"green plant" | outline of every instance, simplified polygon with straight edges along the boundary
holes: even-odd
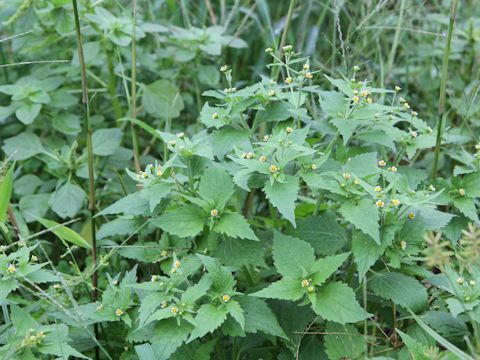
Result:
[[[472,4],[459,7],[453,30],[455,4],[420,5],[407,0],[397,4],[294,1],[276,3],[264,1],[146,2],[33,1],[12,2],[0,8],[9,36],[0,41],[2,62],[8,65],[0,75],[0,141],[5,157],[0,166],[0,357],[7,359],[80,358],[111,359],[439,359],[475,359],[480,351],[480,286],[478,213],[480,174],[478,79],[472,76],[479,65],[471,46],[478,46],[478,35],[472,23],[480,16]],[[452,13],[447,40],[437,34],[447,29],[449,8]],[[422,16],[430,19],[420,30],[415,20]],[[431,77],[443,63],[442,81]],[[442,108],[436,110],[439,92]]]

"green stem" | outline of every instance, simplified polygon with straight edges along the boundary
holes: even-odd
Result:
[[[284,27],[281,39],[279,46],[278,51],[281,51],[282,49],[286,44],[288,32],[290,25],[293,13],[293,11],[296,5],[297,1],[298,0],[290,0],[289,8],[287,13],[287,17],[285,23],[285,27]],[[280,67],[273,67],[272,70],[272,79],[277,82],[279,73]]]
[[[118,100],[116,90],[117,84],[116,77],[114,71],[113,55],[113,51],[109,50],[107,53],[107,64],[109,77],[108,88],[109,93],[111,98],[112,106],[114,110],[115,120],[119,120],[122,116],[121,106]]]
[[[136,39],[135,35],[136,17],[136,9],[137,1],[133,0],[132,9],[133,19],[132,24],[133,22],[131,45],[131,59],[132,63],[131,74],[131,114],[132,118],[137,118],[136,89]],[[133,147],[134,166],[137,173],[140,171],[139,151],[138,138],[136,129],[135,124],[131,123],[131,132]]]
[[[458,0],[453,0],[450,11],[450,18],[448,30],[447,41],[445,50],[443,58],[443,62],[441,80],[439,100],[439,104],[438,113],[439,118],[437,126],[437,135],[435,149],[435,153],[433,165],[432,170],[432,178],[436,178],[437,174],[437,170],[440,151],[441,141],[443,130],[443,125],[445,113],[446,89],[446,81],[448,69],[448,64],[452,37],[455,19],[457,10]]]
[[[82,101],[84,113],[84,119],[86,131],[86,137],[88,160],[89,195],[89,204],[91,228],[92,250],[92,265],[93,269],[97,269],[97,254],[96,231],[95,217],[96,207],[95,187],[94,176],[94,160],[92,140],[92,131],[90,119],[90,115],[86,67],[84,57],[77,2],[76,0],[72,0],[74,14],[78,51],[81,76],[82,92]],[[96,270],[94,270],[91,278],[93,290],[92,293],[92,298],[94,302],[97,298],[97,293],[98,275]],[[98,338],[98,328],[96,325],[94,328],[96,338]],[[96,347],[96,358],[99,359],[99,347]]]
[[[398,45],[402,28],[402,26],[406,2],[406,0],[402,0],[400,4],[400,12],[397,23],[393,42],[389,56],[387,64],[387,68],[386,72],[387,76],[390,76]]]

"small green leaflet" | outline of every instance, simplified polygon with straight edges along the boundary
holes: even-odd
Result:
[[[218,223],[214,226],[214,230],[219,233],[235,238],[254,240],[258,241],[259,240],[252,230],[244,217],[238,213],[226,213],[221,215]]]
[[[84,248],[91,249],[91,244],[89,243],[82,237],[77,233],[64,225],[58,223],[54,221],[41,218],[36,220],[41,223],[44,227],[48,229],[53,233],[60,239],[63,241],[69,242],[73,244]]]

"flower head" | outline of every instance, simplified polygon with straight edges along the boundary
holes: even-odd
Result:
[[[359,97],[358,95],[354,95],[354,98],[353,96],[352,100],[354,103],[358,103],[360,98]]]
[[[175,306],[173,306],[170,310],[172,314],[176,315],[177,313],[178,315],[179,309]]]
[[[415,218],[415,214],[413,212],[409,212],[407,216],[409,219],[414,219]]]
[[[378,208],[383,208],[385,204],[382,200],[377,200],[375,204]]]
[[[212,115],[212,119],[214,120],[219,118],[219,116],[217,112],[214,112]]]
[[[370,104],[374,103],[373,102],[373,99],[370,97],[367,98],[367,103]]]
[[[386,162],[383,160],[379,160],[378,162],[378,166],[381,167],[382,167],[386,166]]]
[[[269,135],[264,135],[263,140],[263,142],[267,142],[269,139]]]
[[[273,52],[273,49],[270,47],[269,47],[264,50],[266,51],[264,52],[269,53]]]
[[[16,272],[16,268],[15,265],[10,263],[11,264],[8,264],[7,268],[7,272],[10,274],[12,274]]]
[[[259,157],[259,161],[262,163],[266,162],[267,159],[266,156],[263,155]]]
[[[175,146],[176,144],[176,140],[170,140],[169,143],[171,146]]]
[[[416,138],[418,135],[419,134],[415,131],[411,131],[410,134],[413,138]]]
[[[346,172],[342,174],[342,176],[345,180],[349,180],[351,178],[351,174],[347,172]]]
[[[460,277],[456,279],[456,282],[461,285],[463,285],[464,281],[465,280],[461,277]]]
[[[396,206],[400,205],[400,201],[397,199],[393,199],[392,198],[391,203],[393,206]]]
[[[185,136],[184,132],[180,132],[175,135],[179,138],[183,138]]]
[[[249,152],[246,154],[246,158],[248,159],[252,159],[254,157],[254,153],[253,152]]]
[[[220,71],[222,72],[226,72],[228,70],[228,66],[226,65],[224,65],[220,67]]]
[[[307,291],[310,292],[314,292],[315,291],[315,287],[313,286],[309,286],[308,288],[307,286]]]
[[[275,90],[271,89],[273,90],[269,90],[268,95],[272,97],[276,95],[276,94]]]
[[[360,67],[356,65],[353,67],[354,72],[355,71],[359,71],[360,69]]]
[[[403,105],[405,109],[410,109],[410,104],[409,106],[408,102],[405,102]]]
[[[270,164],[269,171],[272,173],[277,173],[279,169],[277,165],[272,164],[271,166]]]
[[[457,192],[461,195],[459,196],[465,196],[466,192],[465,193],[465,189],[461,188],[457,190],[459,191]]]
[[[310,281],[306,279],[303,279],[301,282],[301,286],[304,287],[308,287],[310,285]]]
[[[284,52],[291,52],[293,48],[293,46],[291,45],[284,45],[286,46],[282,46],[284,47],[282,48]]]
[[[31,257],[31,262],[37,262],[38,261],[38,257],[37,256],[32,254]]]
[[[124,313],[124,312],[121,308],[117,308],[115,311],[115,315],[119,317],[123,315]]]
[[[314,78],[313,77],[313,74],[310,72],[306,72],[305,74],[305,78],[310,79]]]
[[[406,249],[407,245],[406,241],[402,240],[400,243],[400,246],[403,251]]]
[[[217,209],[212,209],[210,212],[211,216],[213,217],[217,217],[219,213]]]
[[[293,78],[292,77],[288,77],[285,79],[285,83],[287,84],[291,84],[293,82]]]
[[[470,280],[469,283],[470,286],[475,286],[476,285],[476,281],[474,280]]]
[[[317,165],[313,163],[310,165],[311,170],[316,170],[317,169]]]
[[[397,86],[395,86],[394,90],[397,92],[401,91],[401,87]]]
[[[292,133],[293,132],[293,128],[289,127],[287,127],[286,130],[287,133]]]
[[[382,191],[382,187],[378,185],[377,186],[376,185],[374,189],[375,191],[376,192],[381,192]]]
[[[415,117],[419,114],[415,111],[412,111],[411,114],[411,115]]]
[[[366,97],[370,94],[369,93],[368,91],[364,89],[364,90],[361,91],[361,95],[362,97]]]
[[[398,172],[396,171],[398,170],[396,166],[392,166],[388,168],[388,171],[394,172]]]
[[[308,63],[304,63],[303,66],[303,70],[309,70],[310,66]]]
[[[222,297],[223,302],[227,303],[230,299],[230,296],[228,294],[224,294]]]

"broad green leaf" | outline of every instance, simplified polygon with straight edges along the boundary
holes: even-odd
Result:
[[[431,355],[431,349],[427,346],[411,337],[405,333],[398,329],[396,329],[396,332],[399,333],[403,342],[407,347],[409,352],[413,359],[418,360],[430,360],[429,351]]]
[[[347,358],[350,359],[358,359],[363,353],[365,349],[364,337],[358,331],[354,326],[348,324],[342,325],[332,322],[328,322],[326,328],[326,335],[324,335],[325,345],[325,350],[330,360],[339,360]]]
[[[49,208],[48,202],[51,194],[37,194],[33,195],[22,196],[19,202],[19,207],[26,222],[32,222],[37,220],[45,215]]]
[[[220,166],[210,166],[204,173],[201,178],[198,191],[203,198],[210,201],[215,205],[226,203],[232,195],[234,191],[234,186],[230,175]]]
[[[250,296],[241,296],[238,300],[244,312],[245,322],[245,332],[250,333],[256,333],[259,331],[274,336],[285,338],[287,338],[283,330],[280,326],[274,314],[267,304],[263,300]]]
[[[182,208],[168,211],[159,217],[151,220],[154,225],[159,227],[170,234],[182,237],[193,237],[200,233],[203,229],[206,219],[206,215],[197,207],[193,205],[187,205]]]
[[[3,302],[10,293],[15,290],[19,287],[19,284],[17,280],[12,278],[4,278],[0,279],[0,302]]]
[[[91,244],[84,239],[77,233],[66,226],[58,223],[54,221],[41,218],[37,219],[44,227],[48,229],[58,237],[62,240],[84,248],[91,249]]]
[[[267,287],[251,295],[257,297],[277,299],[284,300],[290,300],[295,301],[300,299],[304,296],[305,292],[301,285],[301,280],[292,278],[284,278],[271,284]]]
[[[4,140],[4,144],[2,147],[3,151],[9,156],[11,156],[15,160],[25,160],[38,154],[46,151],[37,135],[27,132],[23,132],[18,135]]]
[[[191,342],[192,341],[214,331],[226,320],[227,314],[228,312],[225,306],[216,306],[212,304],[203,304],[199,309],[195,318],[197,325],[192,332],[187,342]]]
[[[81,208],[86,195],[85,191],[77,185],[67,182],[53,193],[49,200],[49,204],[52,209],[59,217],[64,218],[70,218],[76,215]]]
[[[254,240],[259,240],[244,217],[238,213],[225,213],[220,215],[220,219],[216,225],[214,226],[214,230],[219,233],[235,238]]]
[[[326,320],[333,321],[341,324],[350,323],[354,323],[363,320],[370,315],[360,306],[355,297],[355,293],[349,286],[344,283],[338,282],[334,282],[320,288],[320,289],[317,293],[315,305],[313,309],[319,315]]]
[[[183,100],[178,88],[169,81],[164,79],[162,79],[148,85],[143,85],[143,91],[144,89],[142,100],[143,105],[148,113],[156,117],[167,118],[171,119],[179,116],[184,107]]]
[[[352,251],[355,263],[356,263],[359,276],[361,280],[366,273],[375,263],[385,250],[385,247],[381,245],[376,243],[371,237],[359,231],[354,231],[352,238]]]
[[[173,184],[164,182],[160,182],[162,183],[157,183],[151,184],[147,186],[141,191],[141,195],[146,199],[147,199],[149,204],[150,212],[153,212],[155,208],[161,201],[163,199],[168,195],[174,186]]]
[[[315,250],[316,253],[326,255],[330,255],[335,253],[346,245],[348,239],[346,231],[339,223],[336,218],[336,214],[332,212],[324,212],[317,216],[311,216],[297,220],[297,228],[291,230],[288,234],[308,242]]]
[[[37,117],[39,114],[42,107],[42,104],[25,103],[20,107],[15,111],[16,118],[17,117],[23,124],[27,125],[31,124]]]
[[[248,241],[244,241],[240,239],[231,238],[227,238],[219,244],[215,250],[215,257],[219,258],[224,265],[229,266],[239,267],[251,265],[262,267],[266,267],[264,254],[265,252],[264,248],[261,242]]]
[[[378,273],[368,281],[368,286],[372,289],[374,293],[381,297],[392,301],[396,304],[416,311],[420,311],[426,306],[428,297],[427,292],[424,286],[414,278],[397,272],[385,272],[383,273]]]
[[[229,315],[233,317],[233,318],[240,326],[243,331],[245,327],[245,320],[243,310],[238,302],[233,300],[230,300],[226,305],[227,310]]]
[[[478,223],[479,219],[478,218],[478,214],[477,210],[475,206],[475,201],[472,199],[465,197],[461,197],[463,198],[457,198],[452,201],[454,205],[460,212],[471,220],[477,223]]]
[[[357,203],[351,202],[346,202],[340,207],[339,212],[345,219],[347,221],[354,225],[355,227],[373,238],[378,245],[380,243],[379,224],[379,214],[374,201],[368,198],[362,198]]]
[[[301,277],[312,268],[315,261],[314,249],[306,242],[293,237],[288,236],[275,232],[273,240],[273,258],[275,266],[278,272],[284,276],[293,277]]]
[[[7,217],[7,211],[9,206],[12,193],[13,183],[13,171],[14,167],[12,164],[1,181],[0,186],[0,223],[4,223]]]
[[[114,214],[137,215],[146,215],[150,214],[149,200],[144,197],[141,192],[135,192],[124,197],[107,207],[98,213],[97,216]]]
[[[314,273],[313,278],[314,282],[318,285],[322,283],[336,271],[343,264],[345,260],[349,257],[350,253],[345,253],[332,256],[325,257],[318,260],[315,263],[312,267],[312,272]]]
[[[355,156],[349,159],[343,167],[343,171],[346,172],[351,173],[358,176],[362,178],[378,173],[377,159],[377,155],[374,151],[370,153],[366,153]]]
[[[120,145],[123,135],[122,131],[118,128],[112,128],[110,129],[100,129],[95,131],[92,136],[92,140],[93,154],[101,156],[108,156],[114,154]]]
[[[264,186],[263,190],[267,198],[273,206],[277,208],[281,214],[295,226],[295,202],[297,199],[299,187],[298,178],[290,175],[286,175],[284,184],[276,181],[272,185],[269,181]]]

